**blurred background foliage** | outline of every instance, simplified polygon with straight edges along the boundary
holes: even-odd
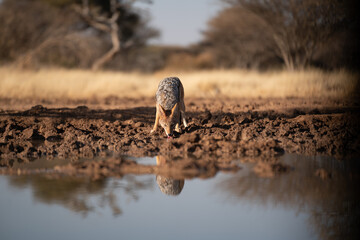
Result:
[[[214,55],[218,66],[263,69],[271,68],[284,65],[288,70],[301,69],[310,66],[314,66],[329,69],[345,67],[356,68],[359,64],[359,17],[356,10],[356,1],[326,0],[251,0],[223,0],[225,7],[218,15],[209,22],[208,27],[204,34],[208,48]]]
[[[153,72],[161,69],[192,70],[223,68],[233,68],[263,70],[285,68],[291,70],[316,67],[328,70],[343,68],[356,70],[360,63],[359,41],[360,26],[357,2],[348,0],[253,0],[220,0],[223,6],[222,10],[204,26],[203,40],[188,47],[170,46],[157,46],[149,44],[149,40],[159,36],[160,32],[149,25],[149,14],[134,7],[133,1],[103,0],[3,0],[0,4],[0,65],[14,64],[21,67],[38,69],[45,66],[71,68],[91,68],[96,61],[114,47],[114,42],[108,32],[100,30],[90,21],[96,19],[98,23],[111,25],[109,21],[115,12],[120,14],[116,20],[120,49],[100,68],[125,71]],[[83,16],[85,3],[89,3],[89,19]]]

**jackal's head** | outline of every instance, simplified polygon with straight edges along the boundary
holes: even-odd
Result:
[[[178,105],[177,102],[171,110],[165,110],[159,103],[159,114],[160,114],[159,118],[159,122],[160,124],[164,129],[167,136],[168,137],[172,137],[173,135],[173,131],[176,125],[179,121],[179,116]]]

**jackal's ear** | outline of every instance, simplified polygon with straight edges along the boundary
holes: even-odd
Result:
[[[171,115],[173,115],[177,107],[178,103],[177,102],[171,110]]]
[[[159,103],[158,107],[159,105],[159,110],[160,114],[165,116],[165,110]]]

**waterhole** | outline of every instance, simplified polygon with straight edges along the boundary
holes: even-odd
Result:
[[[40,174],[0,175],[0,239],[230,239],[356,239],[359,235],[360,202],[359,191],[359,160],[341,160],[330,157],[314,157],[286,154],[277,161],[270,163],[266,161],[236,160],[232,162],[238,167],[236,171],[229,171],[225,168],[206,178],[187,175],[177,178],[159,174],[155,167],[159,165],[159,158],[126,158],[148,167],[154,166],[153,171],[94,178],[83,176],[61,174],[53,175],[51,171]],[[56,165],[56,161],[52,164],[45,162],[14,163],[13,168],[28,169]]]

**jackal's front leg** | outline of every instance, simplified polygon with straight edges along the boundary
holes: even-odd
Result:
[[[180,126],[180,117],[178,123],[176,123],[175,130],[177,132],[181,134],[182,132]]]
[[[156,116],[154,126],[150,133],[152,133],[156,132],[159,122],[159,113],[158,106],[156,106]]]
[[[180,106],[180,114],[185,128],[187,127],[187,123],[185,117],[185,105],[183,100],[182,99]]]

